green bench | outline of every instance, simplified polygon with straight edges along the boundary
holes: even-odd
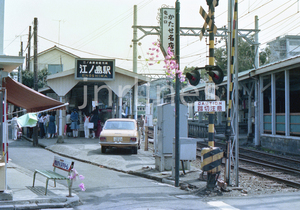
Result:
[[[33,188],[35,183],[36,174],[39,174],[47,178],[46,181],[45,195],[47,195],[48,183],[51,178],[54,182],[54,187],[56,187],[56,180],[67,180],[68,184],[69,192],[69,197],[73,196],[71,194],[72,181],[69,177],[72,169],[73,169],[74,165],[74,162],[71,160],[63,157],[55,156],[54,155],[53,167],[54,167],[52,171],[50,170],[40,170],[36,169],[33,176]],[[68,176],[64,176],[56,172],[56,169],[60,169],[60,170],[68,172]]]

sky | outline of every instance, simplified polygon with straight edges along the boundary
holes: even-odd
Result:
[[[175,7],[176,0],[5,0],[4,45],[4,54],[14,56],[19,54],[21,40],[25,49],[27,45],[29,28],[31,24],[33,32],[33,19],[38,17],[38,53],[56,45],[82,58],[99,58],[116,59],[116,66],[132,71],[132,64],[133,50],[131,46],[133,37],[133,9],[136,4],[138,10],[137,19],[137,24],[143,26],[158,26],[159,8],[164,7]],[[274,40],[277,36],[300,35],[299,0],[243,0],[238,2],[238,14],[239,18],[238,25],[239,29],[254,29],[255,14],[259,19],[259,39],[261,50],[265,47],[267,42]],[[208,47],[204,38],[200,41],[199,37],[195,36],[184,37],[180,36],[180,68],[196,66],[200,67],[208,64]],[[208,12],[207,0],[180,0],[180,27],[197,27],[202,28],[204,21],[199,13],[200,5]],[[151,35],[143,38],[138,46],[138,73],[164,73],[163,65],[157,65],[149,66],[147,61],[149,49],[159,37]],[[228,1],[221,0],[215,10],[215,25],[220,28],[228,25]],[[225,40],[217,39],[216,47],[221,47],[225,45]],[[139,31],[138,37],[144,35]],[[162,54],[159,59],[163,60]]]

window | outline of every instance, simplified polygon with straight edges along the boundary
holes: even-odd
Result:
[[[63,65],[61,64],[48,64],[48,72],[51,74],[55,74],[63,71]]]
[[[299,83],[300,79],[300,73],[299,69],[294,69],[289,71],[290,75],[289,77],[290,79],[290,85],[289,83],[290,91],[290,132],[291,136],[299,136],[300,134],[300,105],[299,107],[300,101],[300,87]]]
[[[271,75],[270,75],[263,77],[263,90],[264,88],[263,97],[263,111],[264,115],[263,119],[264,123],[263,122],[264,129],[264,133],[271,133],[272,131],[272,120],[271,109],[272,109],[271,102]]]

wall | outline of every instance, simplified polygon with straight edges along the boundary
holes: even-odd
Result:
[[[55,49],[51,51],[38,57],[38,70],[41,70],[45,68],[49,69],[48,68],[48,64],[63,64],[63,71],[73,69],[75,68],[75,58],[60,51]],[[31,62],[30,69],[31,67],[31,71],[33,71],[33,62]]]
[[[290,137],[272,136],[266,136],[262,135],[260,138],[261,142],[261,146],[264,148],[266,148],[274,151],[278,151],[284,153],[300,155],[300,143],[299,139],[294,138]]]

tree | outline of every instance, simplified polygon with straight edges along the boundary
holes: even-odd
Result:
[[[262,49],[260,53],[259,54],[260,66],[270,63],[270,59],[271,53],[270,47],[265,47],[267,48]]]
[[[25,71],[22,72],[22,80],[23,84],[31,88],[34,88],[34,72],[25,70],[27,71]],[[42,88],[42,87],[46,86],[47,83],[46,82],[47,76],[50,75],[50,74],[47,69],[42,69],[44,70],[38,71],[38,88]]]
[[[251,45],[247,42],[241,38],[239,38],[238,43],[238,66],[239,72],[255,68],[254,64],[255,56],[255,46]],[[227,73],[226,68],[227,70],[227,50],[226,46],[222,46],[224,47],[216,48],[214,54],[215,54],[215,58],[216,64],[217,65],[222,69],[223,69],[225,74]],[[264,65],[268,63],[269,63],[270,50],[268,46],[267,48],[262,49],[260,53],[259,54],[259,61],[260,65]]]

